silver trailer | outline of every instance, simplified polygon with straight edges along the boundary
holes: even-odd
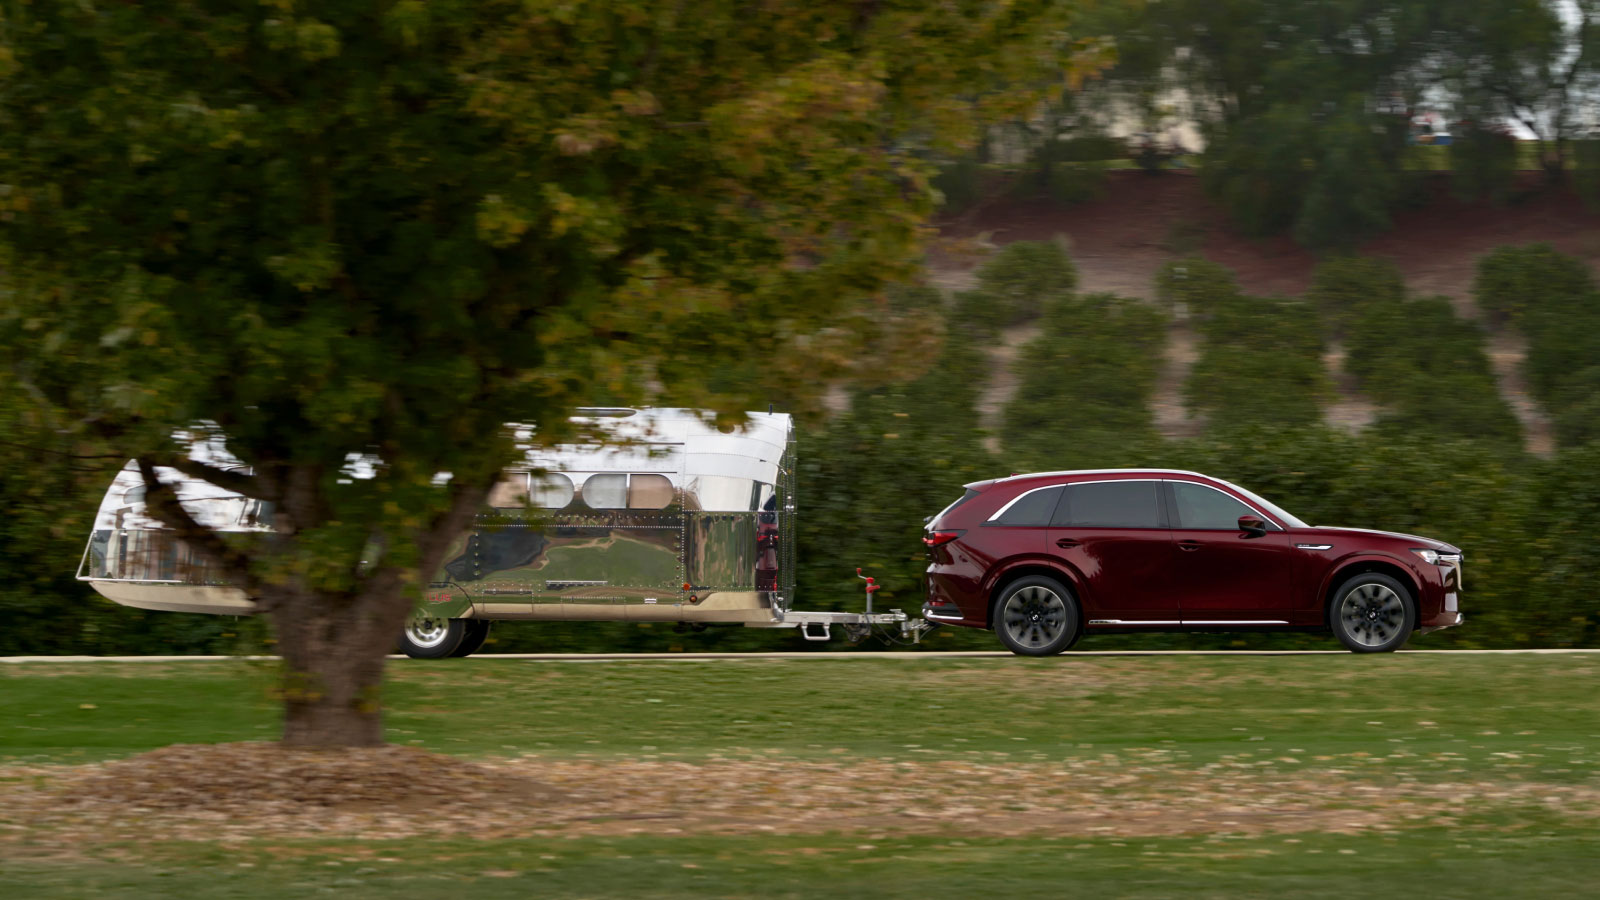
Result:
[[[457,539],[441,571],[435,574],[404,631],[400,648],[416,657],[464,656],[480,648],[495,620],[653,622],[800,629],[807,639],[828,640],[835,624],[857,639],[881,625],[916,639],[923,626],[898,610],[872,614],[870,579],[865,613],[811,612],[795,610],[795,457],[793,422],[787,414],[751,413],[744,429],[722,432],[689,409],[594,409],[581,412],[609,435],[605,445],[539,447],[529,429],[512,426],[525,449],[523,462],[506,470],[471,529]],[[131,462],[115,479],[102,502],[78,577],[116,603],[146,609],[236,615],[253,613],[256,603],[241,590],[223,583],[211,566],[143,512],[144,480]],[[161,469],[157,476],[176,485],[180,501],[203,524],[221,531],[270,531],[271,514],[264,503]],[[214,464],[229,463],[221,447],[196,443],[193,454]]]

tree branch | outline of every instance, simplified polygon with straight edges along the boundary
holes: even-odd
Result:
[[[238,471],[224,469],[194,460],[181,453],[145,454],[141,459],[150,461],[155,465],[175,470],[192,478],[206,482],[216,487],[258,499],[276,500],[276,498],[262,496],[263,482],[254,476]]]
[[[263,583],[252,571],[250,555],[227,543],[214,531],[199,524],[181,503],[173,486],[160,481],[156,473],[156,462],[142,456],[136,460],[146,489],[145,503],[147,513],[173,531],[177,538],[221,567],[228,581],[261,603]]]

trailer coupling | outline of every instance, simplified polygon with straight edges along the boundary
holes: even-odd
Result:
[[[885,613],[874,613],[873,608],[873,595],[879,588],[873,577],[864,575],[859,567],[856,575],[865,582],[864,589],[866,604],[865,612],[861,613],[775,609],[772,622],[746,623],[752,626],[778,628],[797,627],[805,639],[811,641],[827,641],[832,639],[832,627],[839,624],[848,640],[857,642],[873,635],[889,643],[919,643],[922,636],[937,627],[937,623],[930,622],[925,619],[912,619],[901,609],[891,609]]]

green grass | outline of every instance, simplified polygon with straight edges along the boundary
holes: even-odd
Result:
[[[1231,754],[1301,748],[1308,753],[1465,753],[1463,765],[1536,770],[1543,777],[1592,778],[1600,764],[1600,656],[1402,654],[1372,657],[1332,654],[1282,657],[1093,657],[916,661],[837,659],[605,663],[495,660],[397,661],[390,668],[387,715],[390,740],[460,755],[555,754],[632,755],[645,751],[698,756],[708,751],[773,748],[796,758],[833,758],[836,747],[857,755],[918,757],[906,750],[939,747],[965,752],[1029,750],[1057,758],[1094,750],[1165,746],[1200,763]],[[273,738],[278,726],[268,663],[17,664],[0,667],[0,759],[63,762],[122,756],[165,745]],[[1581,746],[1574,755],[1552,750],[1551,746]],[[1508,751],[1542,756],[1494,757]]]
[[[838,762],[852,755],[935,763],[943,757],[1053,763],[1160,749],[1181,769],[1292,775],[1331,770],[1355,780],[1548,784],[1551,795],[1600,777],[1600,656],[1399,654],[1272,657],[1094,657],[894,661],[827,657],[803,661],[670,662],[404,661],[393,664],[387,697],[390,740],[472,758],[532,753],[555,758],[665,757],[693,761],[720,754]],[[0,879],[10,896],[158,896],[257,897],[333,893],[385,897],[440,896],[470,889],[472,896],[961,896],[1062,893],[1090,896],[1348,896],[1381,888],[1430,896],[1578,895],[1600,877],[1596,823],[1554,811],[1485,801],[1450,829],[1421,821],[1359,834],[1200,835],[1162,838],[898,836],[892,833],[719,837],[692,834],[482,841],[423,839],[394,844],[352,836],[316,842],[259,839],[230,847],[169,843],[85,848],[84,858],[66,862],[0,856]],[[17,664],[0,666],[0,762],[66,763],[128,755],[166,744],[262,739],[277,731],[268,665],[242,662],[169,664]]]
[[[140,863],[99,859],[74,865],[0,862],[0,877],[37,898],[180,896],[239,898],[322,896],[403,898],[650,897],[874,897],[897,898],[1020,896],[1166,898],[1344,898],[1362,896],[1474,897],[1588,896],[1600,874],[1600,846],[1594,836],[1535,825],[1509,833],[1488,829],[1426,829],[1391,835],[1276,835],[1259,838],[1215,837],[1116,840],[1051,837],[1006,840],[945,838],[879,839],[834,835],[815,838],[647,838],[470,842],[390,842],[284,843],[242,850],[176,845],[140,846]]]

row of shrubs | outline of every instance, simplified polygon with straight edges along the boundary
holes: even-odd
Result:
[[[1345,258],[1326,262],[1317,269],[1306,300],[1317,308],[1330,331],[1343,339],[1346,351],[1343,369],[1361,390],[1383,408],[1376,426],[1381,430],[1487,440],[1510,450],[1522,447],[1521,425],[1501,394],[1486,350],[1487,336],[1481,326],[1458,315],[1448,297],[1410,297],[1398,268],[1390,261],[1361,258]]]
[[[1056,242],[1017,242],[1004,248],[979,269],[977,289],[959,295],[951,315],[952,334],[980,344],[1000,340],[1000,328],[1032,321],[1038,336],[1017,351],[1018,388],[1005,412],[1001,438],[1008,451],[1028,457],[1066,442],[1116,451],[1123,442],[1152,435],[1151,402],[1172,315],[1191,317],[1202,339],[1201,353],[1184,386],[1184,403],[1216,430],[1255,424],[1285,426],[1318,424],[1334,391],[1322,358],[1329,339],[1345,343],[1344,372],[1381,408],[1378,429],[1490,440],[1507,449],[1521,446],[1521,426],[1500,393],[1486,349],[1487,337],[1477,324],[1457,316],[1449,299],[1409,297],[1399,270],[1391,262],[1356,257],[1331,259],[1318,267],[1302,301],[1244,295],[1229,269],[1204,259],[1185,259],[1164,267],[1155,283],[1160,306],[1102,294],[1078,297],[1076,272],[1064,247]],[[1570,279],[1580,289],[1588,282]]]
[[[1558,440],[1565,446],[1580,446],[1600,438],[1600,294],[1588,269],[1581,261],[1559,253],[1545,243],[1498,249],[1480,260],[1473,289],[1478,305],[1500,321],[1511,324],[1525,334],[1529,342],[1523,369],[1531,390],[1550,414]]]

